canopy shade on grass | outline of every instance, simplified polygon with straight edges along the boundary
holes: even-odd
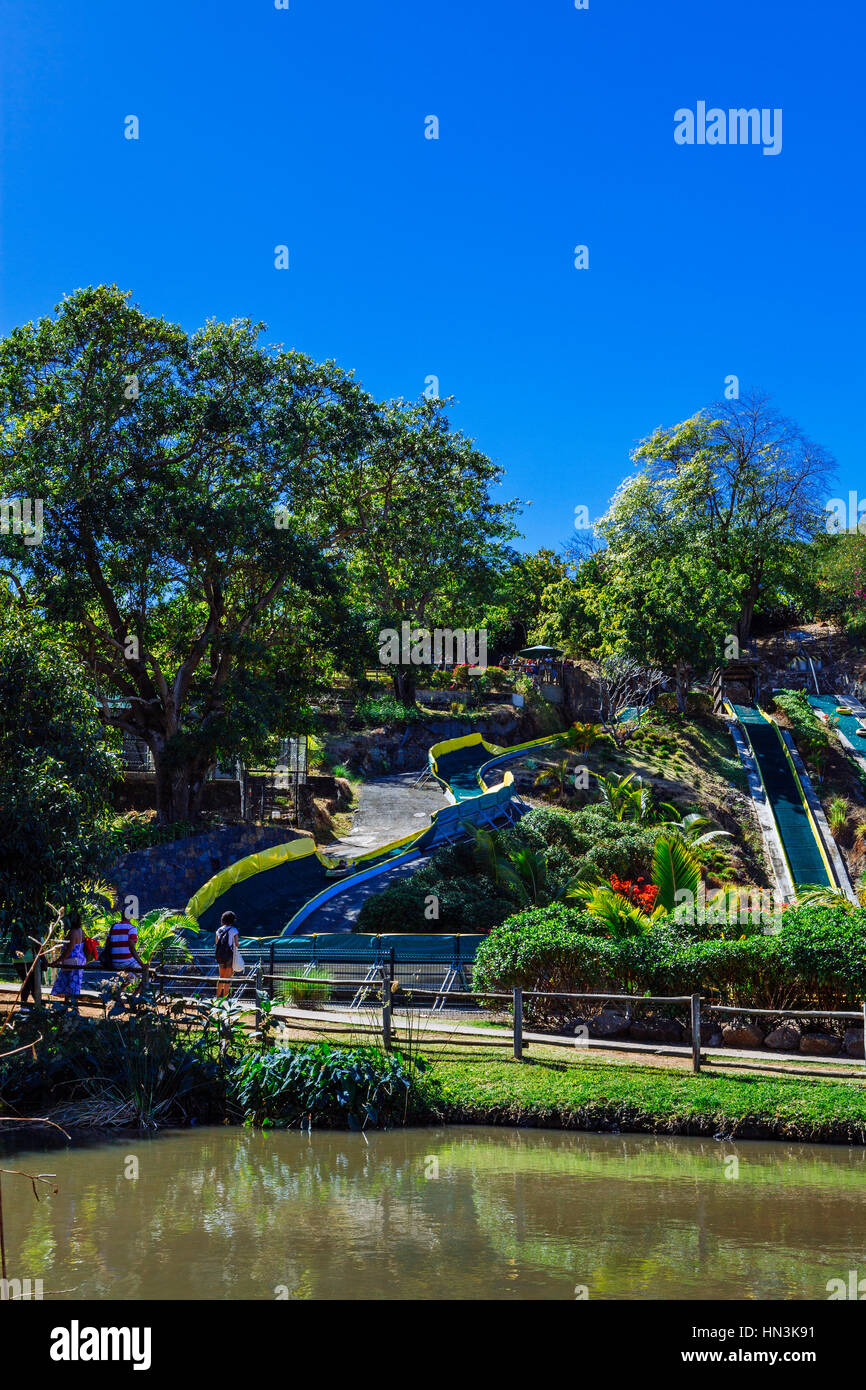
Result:
[[[544,646],[534,646],[522,650],[517,653],[520,658],[531,659],[560,659],[563,655],[563,650],[554,647]]]

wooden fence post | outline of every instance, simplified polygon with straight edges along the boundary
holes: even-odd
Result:
[[[383,1047],[386,1052],[392,1051],[392,1011],[390,983],[386,966],[384,961],[380,967],[382,998],[382,1029]]]
[[[692,994],[690,1003],[692,1046],[692,1069],[695,1074],[700,1073],[701,1059],[701,1011],[700,1007],[701,999],[699,994]]]
[[[269,951],[269,967],[268,994],[272,1001],[275,997],[275,982],[274,978],[275,970],[275,943],[271,940]]]
[[[260,1003],[263,991],[263,974],[260,958],[256,964],[254,977],[255,999],[254,1024],[256,1032],[260,1033],[262,1020]]]
[[[516,1060],[523,1060],[523,992],[521,988],[514,987],[513,992],[513,1055]]]
[[[866,1064],[866,1001],[863,1001],[862,1005],[864,1032],[864,1036],[863,1040],[864,1044],[864,1064]]]

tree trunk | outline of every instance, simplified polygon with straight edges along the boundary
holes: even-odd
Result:
[[[740,615],[737,624],[736,636],[741,646],[745,645],[749,640],[753,619],[754,609],[758,594],[757,588],[751,587],[745,596],[742,603]]]
[[[157,819],[160,824],[169,824],[181,821],[195,821],[200,818],[203,794],[209,768],[196,761],[180,764],[173,763],[169,765],[156,758],[156,799]]]
[[[407,707],[414,707],[416,703],[416,670],[412,665],[396,666],[392,672],[392,679],[395,697],[398,702]]]
[[[677,663],[675,669],[675,681],[677,706],[681,713],[685,715],[686,705],[686,698],[688,685],[686,668],[682,663]]]
[[[188,769],[182,766],[167,766],[157,760],[156,765],[156,799],[157,819],[160,824],[170,824],[178,821],[190,819],[190,790]]]

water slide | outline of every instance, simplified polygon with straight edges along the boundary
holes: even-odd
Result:
[[[300,837],[241,859],[207,881],[186,905],[186,914],[198,921],[201,932],[215,932],[223,911],[234,910],[245,939],[346,930],[346,909],[369,892],[368,883],[377,879],[376,892],[415,868],[435,850],[466,835],[465,822],[484,828],[513,824],[527,809],[515,794],[512,773],[504,769],[501,781],[495,782],[495,774],[509,762],[558,745],[566,735],[559,734],[504,748],[488,742],[477,733],[435,744],[428,751],[428,770],[444,789],[447,805],[432,815],[428,825],[375,850],[341,861],[322,852],[311,838]]]
[[[738,719],[755,760],[766,797],[772,811],[794,886],[817,885],[837,888],[837,881],[831,866],[824,843],[805,794],[799,774],[778,726],[757,707],[729,703],[728,707]]]
[[[811,706],[817,712],[825,716],[828,721],[832,720],[834,725],[854,752],[862,757],[866,752],[866,739],[860,737],[860,731],[863,726],[865,713],[861,704],[855,699],[848,699],[835,695],[811,695],[807,697]],[[839,713],[846,709],[849,713]]]

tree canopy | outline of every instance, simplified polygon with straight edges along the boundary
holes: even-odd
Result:
[[[41,938],[52,917],[52,910],[75,902],[104,869],[104,831],[112,783],[117,775],[115,760],[106,743],[98,705],[74,659],[48,627],[11,604],[6,586],[0,581],[0,791],[0,937],[13,929]]]

